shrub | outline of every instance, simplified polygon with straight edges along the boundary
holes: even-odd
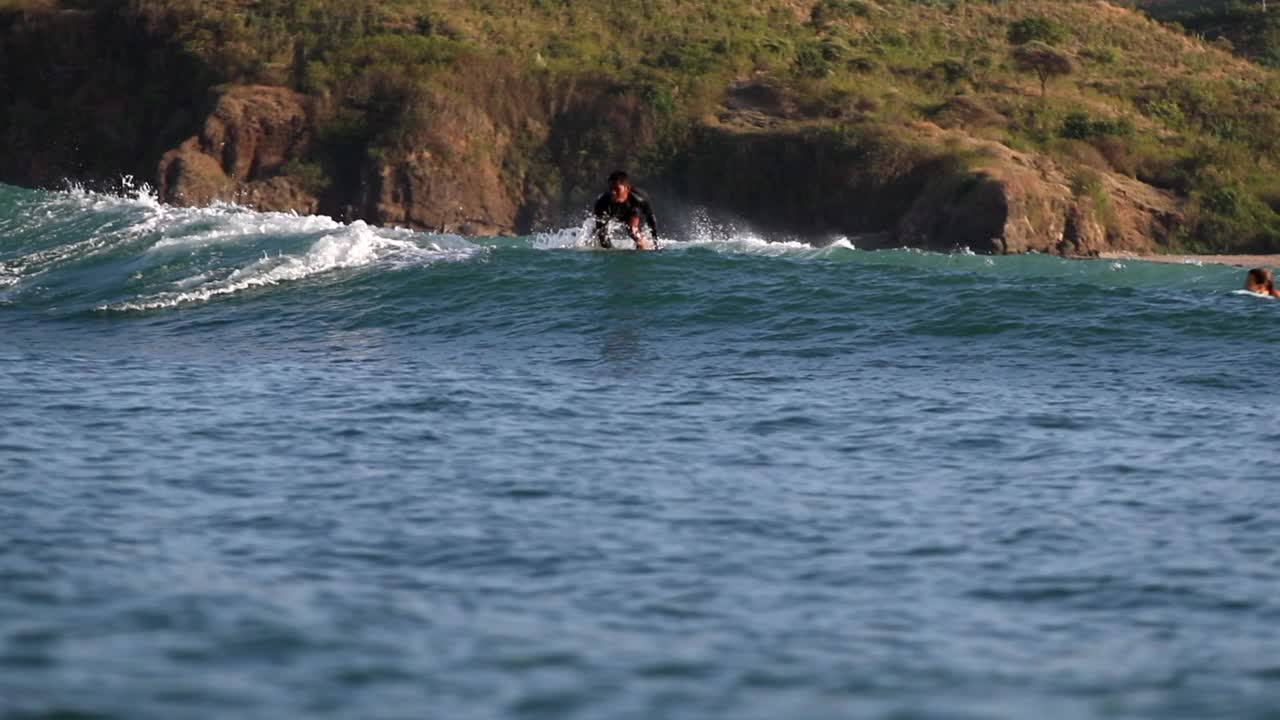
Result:
[[[847,61],[846,65],[851,71],[859,73],[869,73],[875,71],[879,67],[877,62],[872,58],[864,56],[853,56]]]
[[[1074,198],[1089,197],[1097,214],[1105,222],[1109,222],[1112,216],[1110,201],[1102,176],[1095,170],[1087,168],[1076,171],[1071,178],[1071,188]]]
[[[1133,136],[1134,130],[1132,122],[1126,118],[1114,120],[1104,119],[1092,119],[1087,113],[1076,111],[1068,114],[1064,120],[1059,133],[1061,137],[1070,139],[1089,140],[1108,135],[1123,137]]]
[[[1030,42],[1037,41],[1052,45],[1060,43],[1068,37],[1067,29],[1061,24],[1054,20],[1040,16],[1033,16],[1016,21],[1010,26],[1007,37],[1010,43],[1017,45],[1023,45]]]
[[[1149,100],[1140,104],[1140,109],[1144,114],[1171,129],[1178,130],[1185,127],[1186,119],[1180,104],[1171,98],[1164,97]]]
[[[662,117],[669,117],[675,114],[676,106],[676,101],[670,89],[661,84],[654,83],[645,86],[642,90],[642,96],[655,113]]]
[[[721,59],[715,51],[713,44],[701,43],[672,43],[662,49],[656,57],[650,61],[653,66],[691,75],[704,75],[710,72],[721,63]]]
[[[332,185],[332,181],[321,164],[317,162],[306,162],[295,159],[286,163],[282,169],[283,174],[297,179],[303,188],[314,195],[320,195]]]
[[[947,86],[955,85],[972,79],[969,70],[966,64],[961,61],[952,59],[948,59],[936,63],[932,66],[931,70],[933,74],[944,82]]]
[[[1117,61],[1118,57],[1117,51],[1113,48],[1108,46],[1096,46],[1083,49],[1080,54],[1083,58],[1102,65],[1109,65],[1113,64]]]
[[[1212,188],[1193,196],[1192,215],[1194,221],[1191,231],[1193,239],[1216,251],[1235,248],[1256,252],[1272,252],[1280,248],[1280,217],[1255,195],[1239,185],[1230,184]]]
[[[795,65],[798,71],[807,76],[818,78],[825,77],[833,71],[834,63],[840,60],[845,52],[844,47],[838,42],[831,39],[825,39],[818,41],[802,43],[796,48]]]

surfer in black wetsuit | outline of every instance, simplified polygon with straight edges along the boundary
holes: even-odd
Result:
[[[618,170],[608,177],[609,190],[598,199],[594,207],[594,216],[596,221],[594,234],[597,242],[602,248],[612,248],[608,234],[609,221],[618,220],[627,228],[638,250],[655,250],[657,238],[656,222],[651,206],[640,194],[633,189],[626,173]],[[642,216],[648,227],[650,238],[646,238],[641,232],[641,222]]]

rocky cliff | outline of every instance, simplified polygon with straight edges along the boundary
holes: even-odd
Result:
[[[743,104],[743,95],[768,96],[764,91],[741,86],[729,92],[717,122],[704,127],[669,181],[688,199],[728,210],[765,227],[817,235],[870,234],[862,246],[906,246],[945,251],[962,249],[995,254],[1036,252],[1089,257],[1105,251],[1151,252],[1167,245],[1183,218],[1177,198],[1127,176],[1095,169],[1071,170],[1045,157],[1013,150],[1001,144],[921,121],[894,127],[872,124],[839,134],[821,125],[788,123],[786,105],[775,102]]]
[[[729,92],[720,118],[703,124],[690,134],[674,160],[647,179],[657,191],[742,219],[763,229],[802,235],[873,235],[865,244],[996,253],[1038,252],[1077,256],[1113,251],[1150,252],[1165,245],[1182,220],[1177,199],[1129,177],[1091,169],[1083,176],[1048,159],[924,122],[891,129],[871,124],[850,135],[776,116],[777,123],[756,124],[766,113],[753,109],[745,117]],[[548,88],[513,88],[509,78],[500,90],[538,96],[515,118],[462,96],[434,96],[421,101],[432,119],[428,132],[399,153],[369,157],[345,206],[323,210],[376,223],[475,234],[523,233],[568,222],[581,213],[598,181],[611,168],[625,166],[653,137],[653,120],[638,99],[606,88],[578,89],[554,100]],[[282,88],[247,86],[225,89],[199,132],[163,156],[156,176],[163,200],[196,205],[222,198],[265,209],[320,212],[320,201],[286,173],[288,162],[305,158],[308,151],[307,98]],[[543,155],[560,182],[549,188],[521,164],[528,153]],[[622,138],[612,146],[586,147],[601,136]]]
[[[164,201],[195,206],[226,199],[263,209],[329,214],[339,218],[473,234],[521,233],[570,222],[580,215],[606,173],[617,167],[640,167],[649,189],[791,235],[872,234],[881,244],[997,253],[1038,252],[1086,256],[1109,250],[1148,252],[1164,245],[1183,219],[1175,197],[1107,169],[1080,170],[970,134],[959,124],[946,129],[921,120],[896,124],[871,119],[834,125],[802,110],[766,77],[746,78],[725,88],[719,107],[679,133],[664,129],[660,112],[634,88],[604,80],[512,70],[500,64],[458,70],[402,100],[417,120],[409,131],[365,135],[345,163],[334,163],[322,136],[324,101],[278,85],[222,83],[188,53],[166,44],[162,30],[107,13],[52,11],[8,14],[0,26],[1,88],[12,101],[0,124],[7,150],[0,158],[0,181],[48,185],[64,178],[109,179],[124,173],[152,180]],[[324,182],[313,179],[317,166],[328,170]]]
[[[285,88],[257,86],[238,86],[227,89],[218,96],[198,135],[192,136],[164,154],[158,164],[155,180],[161,198],[168,202],[185,205],[205,205],[216,200],[236,201],[259,208],[313,214],[319,210],[319,201],[285,171],[287,162],[305,157],[309,148],[310,136],[307,98]]]

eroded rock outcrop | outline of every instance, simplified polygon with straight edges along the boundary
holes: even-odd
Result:
[[[962,249],[995,254],[1034,252],[1087,257],[1107,251],[1151,252],[1166,244],[1183,220],[1178,199],[1132,178],[1096,167],[1066,167],[1044,156],[1020,152],[970,132],[967,123],[979,131],[1000,125],[990,109],[962,98],[948,105],[950,116],[947,129],[926,121],[892,127],[873,123],[850,123],[840,128],[795,117],[795,106],[780,88],[755,79],[729,87],[720,114],[704,127],[668,179],[682,198],[727,211],[763,229],[795,233],[858,235],[861,247],[907,246],[944,251]]]
[[[318,210],[319,201],[296,180],[282,175],[288,163],[304,156],[310,142],[308,98],[285,88],[268,86],[235,86],[219,96],[200,133],[164,155],[159,164],[157,175],[159,195],[163,201],[181,205],[203,205],[217,200],[236,201],[256,208],[313,213]]]
[[[1153,252],[1159,244],[1164,244],[1182,219],[1176,199],[1129,177],[1093,169],[1066,169],[1046,158],[1014,151],[1006,146],[921,124],[916,130],[931,141],[965,153],[970,166],[930,181],[894,229],[895,240],[902,245],[942,250],[963,248],[993,254],[1037,252],[1071,256],[1093,256],[1105,251]]]
[[[559,224],[584,211],[608,173],[634,159],[654,138],[653,110],[635,94],[605,82],[550,84],[543,79],[519,76],[502,67],[487,67],[443,80],[444,89],[426,89],[413,101],[414,130],[398,141],[398,148],[370,157],[362,174],[357,214],[371,222],[468,234],[524,233]]]
[[[361,185],[361,215],[373,223],[479,235],[510,231],[516,217],[519,196],[502,177],[503,160],[510,153],[511,135],[486,113],[462,96],[449,97],[439,92],[428,92],[418,99],[414,111],[427,120],[420,134],[404,142],[408,149],[396,153],[379,155],[368,162]]]

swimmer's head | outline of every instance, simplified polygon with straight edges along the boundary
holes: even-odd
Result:
[[[608,179],[609,192],[614,202],[619,203],[625,202],[630,194],[631,184],[627,173],[619,170],[612,173]]]
[[[1268,270],[1261,268],[1254,268],[1247,271],[1243,289],[1250,292],[1268,294],[1272,292],[1274,288],[1274,284],[1272,273]]]

